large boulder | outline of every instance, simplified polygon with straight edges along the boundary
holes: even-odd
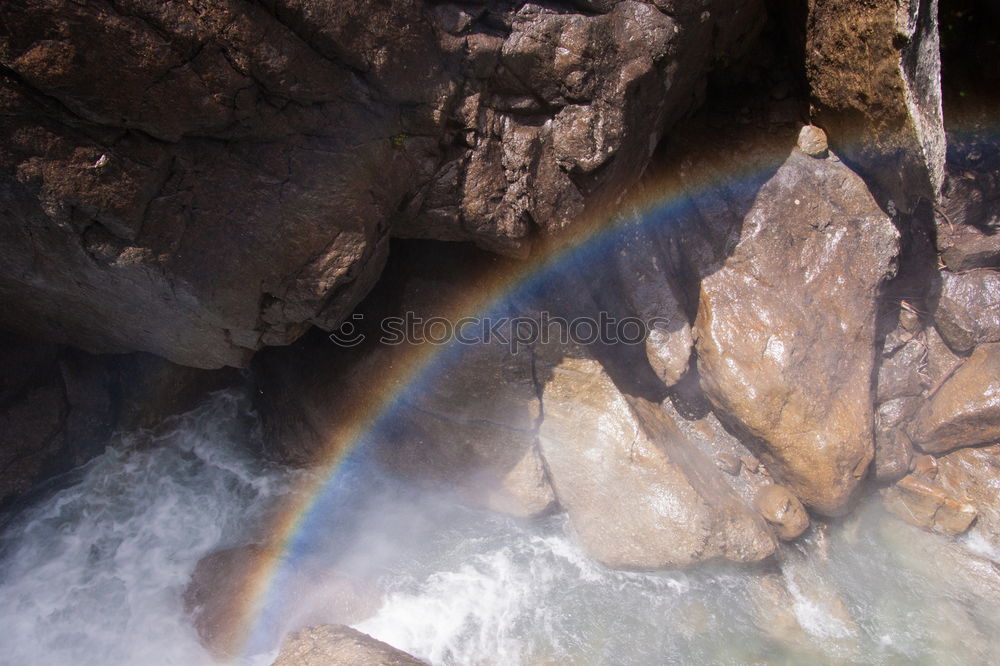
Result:
[[[583,353],[551,348],[543,349],[538,360],[542,385],[543,418],[539,430],[540,449],[559,502],[586,551],[609,567],[637,569],[680,568],[717,557],[744,562],[758,561],[773,553],[777,543],[763,520],[717,477],[720,473],[711,461],[688,443],[657,405],[621,393],[599,363]]]
[[[936,202],[943,182],[946,147],[941,98],[941,69],[937,15],[938,0],[873,0],[866,2],[844,2],[840,0],[809,0],[806,24],[805,62],[813,100],[816,123],[828,130],[833,148],[851,160],[874,179],[882,193],[901,211],[913,211],[921,198]]]
[[[576,2],[459,4],[401,0],[376,5],[362,0],[251,2],[212,0],[197,6],[143,2],[70,4],[30,0],[0,7],[0,136],[0,249],[0,325],[97,352],[144,350],[193,367],[241,366],[262,346],[288,344],[313,325],[332,331],[370,289],[384,263],[389,235],[470,241],[499,252],[524,256],[537,237],[555,234],[634,182],[666,128],[699,103],[705,75],[718,56],[735,54],[763,23],[762,1],[712,0],[692,6],[619,0],[581,7]]]
[[[426,666],[425,662],[359,631],[343,625],[320,625],[301,630],[291,635],[285,640],[277,657],[272,666]]]
[[[702,385],[715,407],[755,439],[769,471],[809,507],[826,514],[841,513],[866,472],[873,455],[871,378],[874,360],[876,307],[880,284],[893,273],[899,235],[858,176],[836,159],[813,159],[795,150],[758,195],[743,223],[741,237],[721,269],[703,279],[696,327],[698,361]]]
[[[925,451],[936,454],[963,447],[1000,442],[1000,343],[979,346],[973,353],[945,382],[921,411],[911,429],[916,444]]]

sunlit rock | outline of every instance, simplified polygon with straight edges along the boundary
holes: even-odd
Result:
[[[793,540],[802,534],[809,526],[809,516],[802,504],[794,494],[786,488],[778,485],[769,485],[760,490],[755,500],[754,506],[774,528],[779,537],[784,540]]]
[[[556,494],[584,548],[596,559],[610,567],[641,569],[684,567],[716,557],[745,562],[761,560],[774,552],[776,542],[762,519],[751,511],[725,484],[711,460],[689,445],[657,405],[621,394],[599,363],[579,352],[548,349],[540,360],[541,370],[543,417],[539,433],[540,448]]]
[[[807,506],[827,515],[841,513],[866,472],[873,455],[871,378],[874,359],[876,305],[881,282],[893,274],[899,234],[874,200],[861,179],[841,163],[810,158],[796,150],[757,195],[756,202],[744,220],[739,241],[721,269],[703,279],[695,332],[701,384],[717,409],[735,421],[758,442],[761,458],[778,481],[792,490]]]
[[[979,346],[972,354],[942,385],[920,412],[911,430],[915,443],[924,451],[936,454],[963,447],[992,443],[1000,440],[1000,343]]]
[[[883,491],[883,498],[886,508],[899,517],[916,526],[952,535],[959,534],[967,530],[977,515],[976,507],[964,500],[960,496],[956,497],[938,485],[922,479],[914,474],[903,478],[893,486]]]
[[[969,533],[968,545],[980,554],[1000,564],[1000,443],[989,446],[960,449],[937,458],[937,482],[944,488],[955,495],[964,497],[977,508],[978,516]]]
[[[802,127],[798,136],[797,145],[802,152],[812,157],[824,157],[827,155],[829,146],[826,134],[822,129],[813,125],[807,125]]]
[[[340,625],[321,625],[304,629],[290,635],[284,642],[278,655],[272,666],[426,666],[425,662],[359,631]]]

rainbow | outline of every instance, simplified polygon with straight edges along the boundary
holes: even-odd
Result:
[[[719,187],[758,187],[780,166],[795,144],[794,134],[754,138],[752,146],[740,153],[745,159],[735,159],[729,144],[698,150],[701,158],[652,173],[625,199],[602,209],[572,227],[569,236],[562,237],[512,269],[500,273],[475,295],[453,304],[448,314],[455,318],[463,316],[486,316],[507,299],[542,285],[559,271],[594,259],[611,247],[621,231],[635,225],[660,225],[676,219],[685,205]],[[350,417],[331,432],[313,473],[283,509],[268,531],[277,539],[278,547],[247,579],[246,607],[231,615],[244,625],[236,632],[240,643],[234,652],[244,657],[273,649],[273,638],[266,628],[275,626],[284,606],[282,592],[298,557],[304,552],[336,499],[335,487],[340,474],[354,462],[360,462],[360,452],[392,418],[405,395],[433,381],[438,372],[459,357],[454,345],[438,346],[427,344],[414,347],[382,378],[376,394],[354,408]]]

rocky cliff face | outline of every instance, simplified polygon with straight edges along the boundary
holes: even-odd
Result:
[[[402,0],[385,3],[215,0],[195,6],[135,1],[65,5],[42,0],[5,3],[0,12],[0,121],[6,144],[0,158],[2,326],[97,352],[145,350],[196,367],[242,366],[261,346],[288,344],[312,325],[333,330],[368,291],[382,270],[389,236],[466,240],[502,253],[524,256],[539,238],[557,234],[636,180],[666,129],[699,104],[706,73],[715,60],[738,53],[763,22],[761,2],[514,2],[457,4]]]

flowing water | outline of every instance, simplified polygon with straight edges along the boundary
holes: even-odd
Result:
[[[434,664],[903,663],[990,663],[1000,648],[1000,585],[995,562],[966,554],[966,549],[898,522],[871,501],[851,518],[825,529],[813,529],[804,541],[786,548],[778,563],[752,570],[714,565],[687,572],[651,573],[609,571],[587,558],[575,544],[565,521],[557,516],[529,523],[464,509],[446,497],[427,494],[388,477],[372,466],[353,470],[343,482],[351,516],[330,515],[330,530],[317,532],[306,558],[363,579],[379,593],[374,614],[354,626]],[[157,433],[123,437],[43,499],[7,517],[0,549],[0,662],[6,664],[214,664],[199,643],[181,598],[198,558],[217,549],[244,544],[298,485],[303,474],[261,464],[246,452],[256,430],[242,398],[221,393],[199,409],[169,423]],[[279,630],[289,630],[304,615],[292,599],[272,614],[289,619]],[[277,646],[241,660],[251,664],[268,664]]]

